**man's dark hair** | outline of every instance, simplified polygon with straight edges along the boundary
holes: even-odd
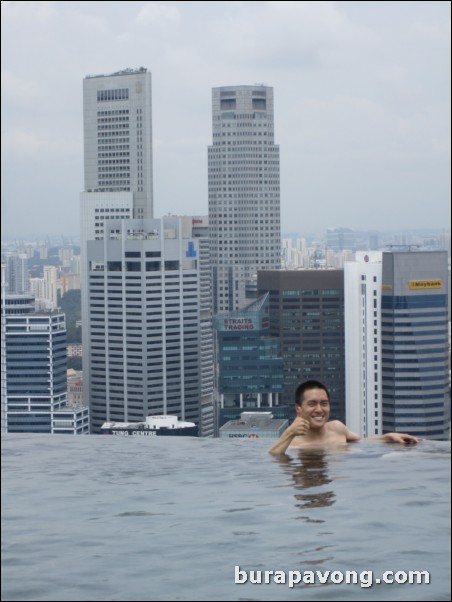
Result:
[[[297,388],[295,392],[295,403],[301,406],[304,394],[307,390],[316,389],[321,389],[325,391],[329,401],[330,399],[330,395],[328,390],[325,385],[318,381],[314,380],[309,380],[300,384]]]

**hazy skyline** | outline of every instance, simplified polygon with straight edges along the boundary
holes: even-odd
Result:
[[[122,2],[2,2],[2,237],[79,234],[79,195],[84,186],[83,165],[82,79],[89,74],[110,73],[128,67],[146,67],[153,75],[154,202],[155,218],[169,213],[207,214],[207,147],[212,141],[211,114],[211,87],[262,82],[275,88],[275,141],[281,148],[281,219],[283,232],[321,232],[328,227],[389,230],[450,227],[450,2]]]

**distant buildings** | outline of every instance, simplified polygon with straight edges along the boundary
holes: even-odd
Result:
[[[17,294],[24,293],[29,291],[28,272],[28,256],[22,253],[10,252],[4,254],[4,260],[6,268],[6,294]]]
[[[356,233],[349,228],[328,228],[326,234],[326,246],[330,249],[335,252],[339,252],[345,250],[355,251],[356,245]]]
[[[274,121],[273,88],[261,85],[215,87],[212,92],[212,117],[213,141],[208,150],[208,174],[210,239],[213,276],[213,313],[242,309],[247,303],[247,294],[256,290],[256,274],[259,269],[279,269],[281,264],[279,148],[274,141]]]

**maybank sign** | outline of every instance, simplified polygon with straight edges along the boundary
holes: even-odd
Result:
[[[430,280],[409,280],[408,285],[409,289],[413,290],[438,289],[442,288],[443,284],[441,279],[432,279]]]

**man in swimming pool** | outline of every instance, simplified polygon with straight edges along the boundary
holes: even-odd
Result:
[[[295,394],[295,407],[297,416],[293,423],[287,428],[278,440],[268,451],[272,454],[283,454],[287,448],[322,448],[335,446],[361,440],[360,436],[352,432],[341,422],[337,420],[329,422],[330,406],[329,392],[323,384],[314,380],[310,380],[299,385]],[[390,442],[412,444],[418,443],[418,439],[412,435],[397,433],[389,433],[379,436],[368,437],[368,439],[376,439]]]

